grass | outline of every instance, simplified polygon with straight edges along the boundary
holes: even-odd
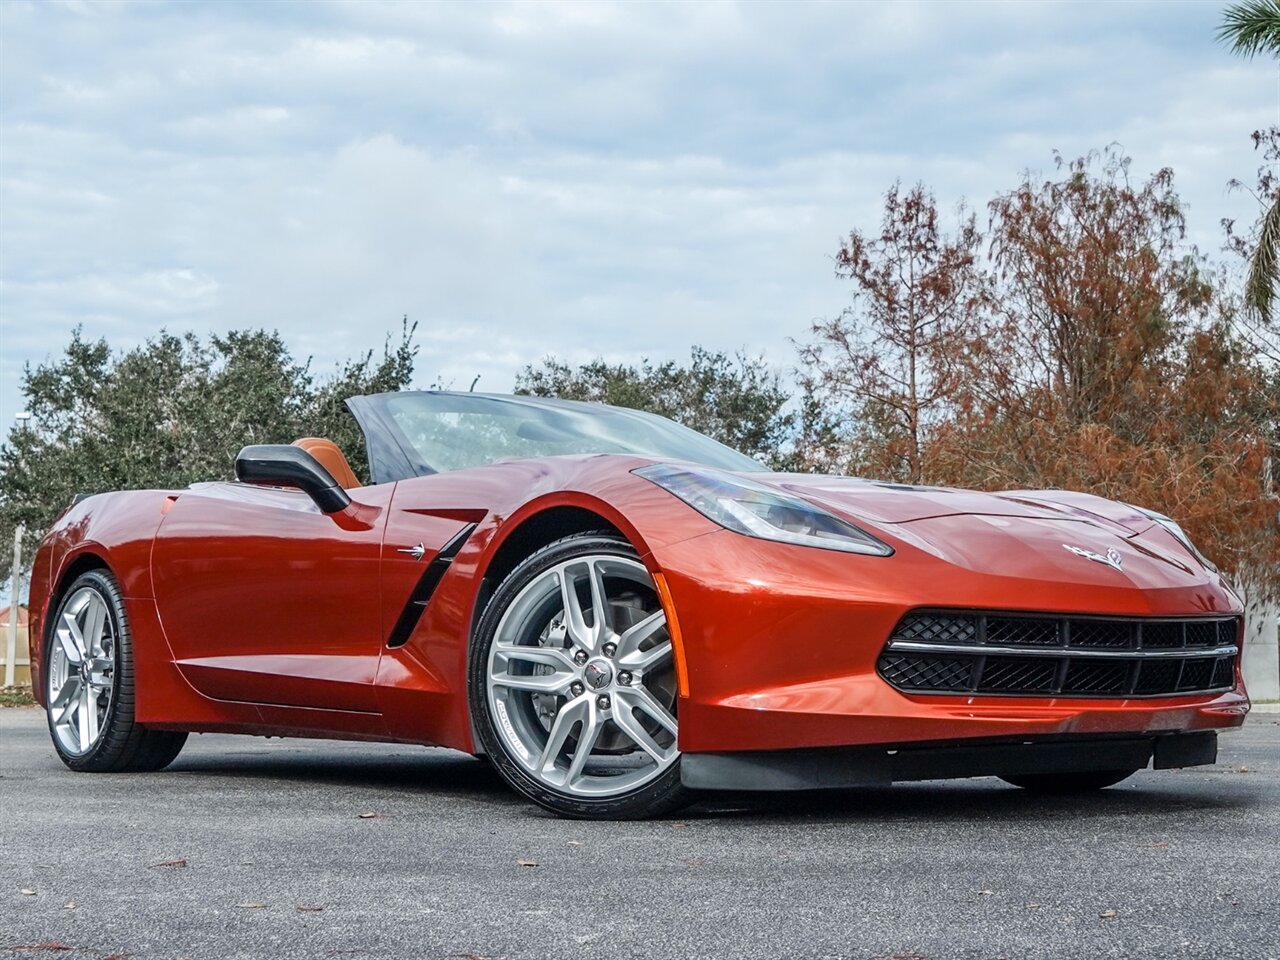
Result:
[[[0,687],[0,708],[35,706],[35,701],[30,687],[19,686]]]

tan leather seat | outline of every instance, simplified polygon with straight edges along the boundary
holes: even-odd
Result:
[[[344,490],[362,486],[341,450],[333,441],[322,438],[309,437],[295,440],[293,445],[301,448],[317,460]]]

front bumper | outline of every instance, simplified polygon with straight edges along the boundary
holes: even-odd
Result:
[[[679,705],[681,750],[687,755],[884,745],[945,744],[974,739],[1006,742],[1045,738],[1144,737],[1239,727],[1250,709],[1238,671],[1233,688],[1215,693],[1164,697],[1092,698],[917,694],[898,692],[877,674],[876,663],[894,627],[908,611],[923,607],[1148,617],[1240,615],[1239,604],[1229,592],[1209,582],[1138,588],[1131,583],[1083,587],[1078,583],[974,572],[906,548],[889,560],[779,544],[719,531],[657,549],[652,559],[665,580],[680,635],[684,678]]]
[[[1002,741],[898,747],[833,748],[756,752],[685,754],[681,762],[682,784],[693,789],[755,791],[789,791],[889,785],[894,782],[986,776],[1007,776],[1143,769],[1150,763],[1158,770],[1208,764],[1216,762],[1217,734],[1211,731],[1142,737],[1073,737],[1015,742]]]

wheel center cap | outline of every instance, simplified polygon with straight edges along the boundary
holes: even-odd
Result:
[[[585,666],[583,675],[586,682],[592,689],[600,689],[606,686],[612,681],[613,671],[609,663],[603,660],[594,660]]]

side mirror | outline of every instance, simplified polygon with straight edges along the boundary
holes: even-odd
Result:
[[[240,482],[295,488],[307,493],[324,513],[329,514],[344,510],[351,502],[349,495],[316,459],[299,447],[288,445],[264,444],[246,446],[238,453],[235,464],[236,477]]]

